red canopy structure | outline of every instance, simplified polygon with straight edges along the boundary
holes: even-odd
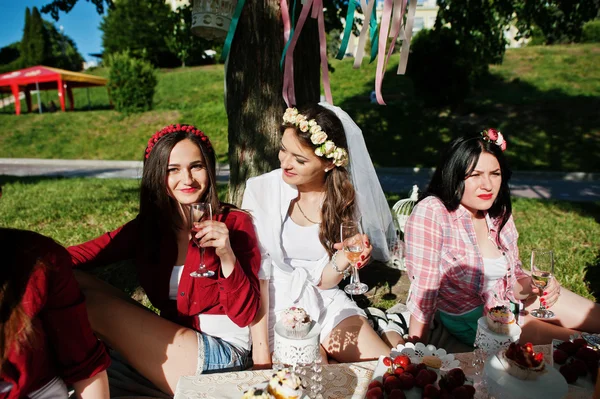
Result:
[[[25,94],[28,111],[32,111],[30,90],[38,90],[38,104],[39,102],[39,90],[53,90],[58,89],[58,93],[61,109],[65,112],[65,93],[68,98],[70,105],[70,110],[73,110],[74,104],[72,89],[77,88],[95,86],[105,86],[108,80],[101,77],[44,66],[36,66],[3,74],[0,74],[0,93],[12,93],[15,99],[16,114],[20,116],[21,110],[19,96],[19,92],[23,91]]]

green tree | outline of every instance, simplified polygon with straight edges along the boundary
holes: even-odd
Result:
[[[210,44],[207,40],[197,37],[192,34],[190,29],[192,21],[192,6],[191,5],[179,7],[176,11],[171,13],[172,23],[172,28],[171,32],[165,39],[167,46],[171,52],[177,56],[182,66],[191,65],[197,65],[205,63],[205,56],[204,51],[211,48]]]
[[[25,19],[23,31],[23,35],[20,44],[20,65],[19,67],[30,64],[30,53],[29,49],[30,35],[31,13],[28,6],[25,11]]]
[[[25,57],[23,59],[25,67],[48,64],[51,59],[51,51],[47,33],[45,29],[44,22],[37,7],[33,7],[29,23],[26,28],[27,34]]]
[[[177,56],[170,51],[165,38],[172,33],[173,20],[171,16],[171,10],[164,0],[120,0],[110,9],[100,25],[103,35],[103,44],[105,56],[118,52],[129,51],[132,56],[148,60],[154,65],[160,67],[172,67],[178,64]]]
[[[531,36],[535,28],[540,29],[545,40],[546,44],[576,42],[581,40],[583,25],[588,21],[590,21],[598,17],[600,10],[600,0],[587,0],[571,1],[549,0],[522,0],[516,2],[515,10],[517,17],[517,26],[522,35],[527,36]]]
[[[44,26],[50,45],[50,52],[51,56],[47,65],[58,68],[74,71],[80,71],[83,65],[84,59],[78,51],[75,43],[70,37],[57,30],[54,24],[48,21],[44,21]]]
[[[59,20],[59,12],[63,12],[67,13],[74,7],[78,0],[52,0],[50,3],[42,7],[41,11],[44,13],[50,13],[54,20]],[[96,6],[97,13],[101,15],[104,13],[104,4],[106,3],[109,9],[113,6],[113,0],[87,0]]]

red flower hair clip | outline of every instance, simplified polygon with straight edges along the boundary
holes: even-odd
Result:
[[[179,124],[169,125],[158,131],[149,139],[145,152],[145,158],[148,158],[153,148],[160,139],[164,136],[172,133],[181,132],[188,132],[193,134],[199,137],[205,144],[209,152],[214,153],[211,142],[205,134],[201,131],[195,127],[191,125]]]
[[[484,140],[497,145],[500,147],[502,151],[506,151],[507,144],[501,132],[495,129],[491,128],[490,128],[481,132],[481,134]]]

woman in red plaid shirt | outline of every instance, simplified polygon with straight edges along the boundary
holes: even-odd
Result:
[[[488,309],[496,305],[522,302],[526,310],[538,308],[541,301],[557,315],[554,319],[540,320],[528,315],[523,318],[521,341],[547,345],[554,338],[567,339],[578,330],[600,333],[600,306],[561,287],[554,277],[542,294],[532,284],[531,277],[522,270],[517,243],[518,235],[512,215],[509,182],[511,174],[503,154],[507,144],[501,133],[493,129],[489,129],[474,137],[463,137],[453,140],[443,156],[429,185],[427,192],[414,209],[407,223],[405,232],[406,248],[406,263],[411,285],[407,306],[411,312],[409,334],[411,340],[427,342],[430,324],[436,314],[449,332],[465,344],[473,345],[477,327],[477,321],[483,314],[484,307]]]

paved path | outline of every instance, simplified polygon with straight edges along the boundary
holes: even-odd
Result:
[[[77,177],[120,178],[137,178],[141,177],[142,163],[135,161],[102,161],[80,160],[55,160],[0,158],[0,175],[25,176],[54,176]],[[511,181],[512,194],[517,197],[549,199],[558,199],[576,201],[600,201],[600,174],[589,173],[531,172],[515,172]],[[377,172],[383,189],[390,192],[408,192],[413,184],[417,184],[421,190],[425,188],[432,173],[432,169],[390,168],[378,168]],[[229,177],[229,165],[219,165],[217,173],[219,181],[226,182]]]

